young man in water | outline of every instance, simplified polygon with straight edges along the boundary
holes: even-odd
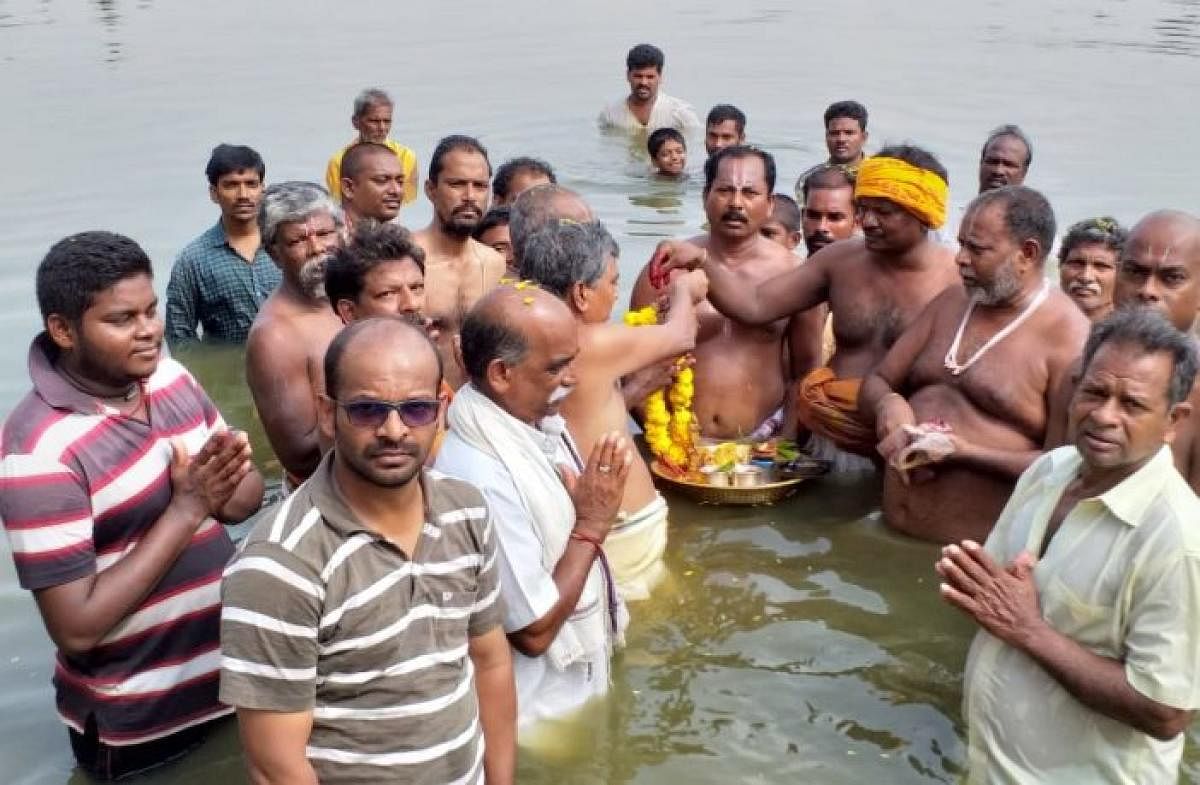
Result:
[[[1070,382],[1070,370],[1085,343],[1089,324],[1074,303],[1045,277],[1044,263],[1055,238],[1055,221],[1050,205],[1040,193],[1022,186],[1013,186],[980,194],[969,206],[960,229],[957,262],[963,285],[945,289],[901,336],[862,386],[860,408],[874,415],[879,453],[889,465],[884,478],[883,511],[886,524],[911,536],[943,543],[970,539],[983,542],[1021,475],[1048,447],[1054,394]],[[905,449],[935,431],[946,449],[929,454],[922,467],[909,470],[897,459]]]
[[[618,293],[618,247],[602,224],[554,221],[527,239],[521,275],[562,299],[572,311],[579,325],[579,352],[573,363],[577,384],[561,408],[571,434],[584,455],[608,432],[620,432],[628,438],[628,412],[619,384],[622,378],[664,360],[673,360],[694,348],[698,324],[694,307],[704,299],[707,284],[702,273],[690,273],[671,282],[669,307],[661,324],[636,327],[609,321]],[[647,598],[666,570],[662,560],[667,541],[667,505],[657,492],[645,461],[636,453],[616,521],[604,544],[622,597],[627,601]]]
[[[333,200],[341,200],[342,175],[341,170],[343,156],[352,145],[365,142],[385,145],[391,150],[401,165],[405,184],[403,201],[406,205],[417,198],[419,177],[416,155],[411,149],[391,139],[389,135],[392,126],[394,106],[392,99],[385,91],[377,88],[364,89],[355,99],[351,122],[358,134],[356,138],[333,155],[328,164],[326,174],[326,186]]]
[[[735,106],[728,104],[717,104],[708,113],[705,124],[705,143],[706,153],[710,156],[722,148],[745,144],[745,137],[746,115]]]
[[[630,94],[606,107],[599,115],[598,122],[601,128],[628,131],[640,131],[648,134],[659,128],[669,127],[694,138],[700,131],[700,123],[692,107],[684,101],[662,93],[659,89],[666,57],[659,48],[649,44],[639,44],[631,49],[626,58],[627,78],[630,88]]]
[[[174,351],[196,341],[243,344],[259,308],[281,281],[280,273],[263,246],[256,218],[265,176],[265,165],[258,153],[249,147],[222,144],[213,149],[205,171],[209,184],[209,198],[219,207],[220,217],[217,223],[186,246],[177,257],[167,286],[166,339]]]
[[[464,315],[479,298],[498,284],[506,269],[504,258],[491,248],[474,239],[472,235],[489,206],[491,168],[485,148],[475,138],[453,134],[442,139],[433,152],[425,192],[433,206],[433,218],[426,228],[415,233],[414,239],[426,252],[426,312],[438,333],[437,344],[442,355],[447,383],[455,390],[466,380],[455,359],[453,347]]]
[[[802,192],[804,183],[809,176],[822,166],[842,166],[852,175],[856,173],[858,168],[865,159],[864,147],[868,138],[868,113],[866,107],[856,101],[848,100],[834,103],[827,108],[823,116],[826,142],[829,158],[824,162],[804,171],[796,181],[795,190],[798,200],[803,198]]]
[[[295,488],[316,468],[321,452],[318,436],[317,396],[323,389],[321,362],[326,347],[343,325],[330,308],[324,289],[325,264],[330,253],[344,242],[341,212],[319,185],[303,182],[285,182],[267,189],[258,216],[264,244],[283,274],[281,284],[262,307],[249,334],[246,355],[246,380],[273,451],[283,468],[286,487]]]
[[[341,172],[342,181],[342,205],[347,231],[352,231],[356,223],[363,220],[389,222],[396,219],[402,206],[405,187],[405,176],[400,163],[391,150],[383,145],[369,142],[352,145],[343,156]]]
[[[542,160],[524,156],[506,160],[497,169],[492,181],[493,207],[504,207],[511,206],[518,196],[526,190],[538,185],[557,183],[557,178],[550,164]]]
[[[149,257],[130,239],[106,232],[86,232],[65,238],[50,249],[38,268],[36,288],[44,329],[28,350],[32,388],[5,420],[0,467],[0,510],[20,584],[31,592],[57,652],[54,680],[57,707],[80,767],[95,779],[113,780],[162,764],[199,745],[216,719],[229,713],[217,696],[219,582],[234,548],[220,523],[242,521],[259,508],[263,487],[244,434],[229,431],[206,393],[180,364],[161,356],[162,332]]]

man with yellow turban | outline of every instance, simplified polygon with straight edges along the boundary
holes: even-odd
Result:
[[[815,369],[796,381],[792,403],[799,421],[810,432],[809,452],[834,461],[835,471],[874,471],[876,441],[873,421],[859,413],[858,394],[862,381],[928,303],[946,287],[960,285],[952,251],[939,243],[932,233],[945,222],[948,197],[948,175],[935,156],[913,145],[889,146],[861,164],[855,188],[855,205],[861,224],[862,236],[834,242],[813,255],[806,263],[752,287],[726,270],[704,264],[710,282],[709,299],[721,312],[746,324],[766,324],[827,302],[833,318],[836,349],[827,366]],[[698,250],[679,243],[663,243],[656,252],[655,261],[661,269],[699,266],[704,258]]]

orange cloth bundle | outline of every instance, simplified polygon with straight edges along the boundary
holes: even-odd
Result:
[[[875,448],[877,441],[873,425],[862,417],[858,410],[858,399],[862,379],[838,379],[829,367],[821,367],[813,370],[800,381],[797,392],[797,417],[808,430],[829,440],[842,449],[872,458],[876,457]]]

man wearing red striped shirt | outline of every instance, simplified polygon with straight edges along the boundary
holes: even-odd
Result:
[[[180,364],[160,356],[163,333],[149,258],[133,240],[106,232],[86,232],[65,238],[50,249],[37,272],[37,296],[45,327],[28,352],[32,389],[5,420],[0,447],[0,511],[21,585],[31,591],[58,652],[54,677],[57,707],[81,767],[102,780],[121,777],[176,758],[201,741],[211,722],[231,710],[218,702],[220,577],[234,547],[219,522],[243,521],[261,504],[262,479],[252,465],[246,437],[227,430],[218,411],[192,376]]]

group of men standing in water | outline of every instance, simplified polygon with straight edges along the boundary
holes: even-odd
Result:
[[[5,422],[0,508],[22,585],[31,590],[59,652],[58,703],[80,765],[99,778],[119,777],[181,754],[235,706],[249,770],[255,782],[511,782],[517,739],[603,695],[634,603],[656,591],[667,541],[667,508],[630,436],[629,413],[690,366],[698,433],[715,439],[794,437],[839,473],[880,473],[884,521],[899,532],[946,545],[936,565],[943,597],[981,625],[966,670],[970,782],[1173,781],[1191,712],[1200,702],[1200,536],[1193,324],[1200,309],[1200,219],[1178,211],[1153,212],[1127,232],[1109,217],[1074,224],[1060,244],[1061,290],[1045,274],[1058,229],[1048,200],[1026,185],[1032,143],[1016,125],[1000,126],[981,148],[977,195],[946,242],[950,176],[934,154],[916,145],[889,145],[868,156],[867,110],[852,100],[831,105],[824,118],[829,159],[801,175],[794,199],[777,191],[775,158],[746,142],[745,114],[720,104],[705,124],[704,233],[661,243],[636,279],[629,307],[659,306],[658,325],[614,324],[620,248],[586,203],[537,158],[514,159],[494,173],[485,147],[470,135],[445,136],[434,149],[423,186],[434,219],[418,232],[401,228],[401,210],[418,195],[416,154],[390,138],[393,103],[381,90],[366,90],[354,104],[355,140],[330,159],[326,183],[265,183],[265,165],[253,149],[219,145],[205,172],[222,218],[181,253],[169,280],[165,337],[183,359],[192,340],[246,342],[246,379],[289,495],[263,515],[237,556],[219,524],[247,519],[261,504],[262,485],[244,436],[230,430],[185,367],[158,355],[162,337],[148,260],[131,240],[99,231],[70,236],[54,246],[37,271],[44,330],[29,350],[33,390]],[[661,94],[662,51],[640,44],[626,58],[629,94],[600,113],[601,126],[629,131],[703,130],[688,104]]]

